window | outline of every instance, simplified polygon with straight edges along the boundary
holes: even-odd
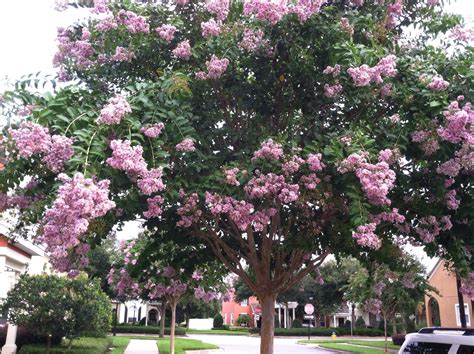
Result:
[[[224,324],[228,324],[227,321],[227,313],[224,313],[224,319],[223,317],[224,321]]]
[[[459,304],[456,304],[455,306],[456,322],[458,326],[461,326]],[[466,304],[464,304],[465,314],[467,327],[471,325],[470,320],[468,305]]]
[[[230,315],[230,324],[233,325],[234,323],[234,315],[232,312]]]
[[[458,348],[457,354],[474,354],[474,346],[464,345],[460,345],[459,350]]]
[[[240,301],[240,306],[248,306],[248,299],[243,300],[241,303]]]
[[[412,342],[404,349],[403,354],[407,353],[420,354],[447,354],[451,348],[451,344],[442,343],[420,342]]]

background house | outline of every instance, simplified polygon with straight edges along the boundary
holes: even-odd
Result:
[[[443,260],[439,260],[431,272],[428,277],[428,283],[439,291],[439,295],[432,292],[425,296],[426,318],[428,326],[461,327],[456,280],[456,276],[453,272],[446,269],[446,262]],[[468,327],[473,327],[473,311],[472,302],[464,295],[464,305],[466,316],[466,322]]]

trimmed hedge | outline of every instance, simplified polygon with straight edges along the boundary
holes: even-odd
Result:
[[[52,346],[50,349],[50,353],[64,353],[66,352],[76,354],[82,353],[83,354],[102,354],[108,351],[111,345],[111,338],[92,338],[82,337],[73,341],[73,345],[70,351],[67,350],[67,341],[60,346]],[[23,354],[46,353],[46,344],[28,344],[23,346],[18,353]]]
[[[350,329],[338,327],[339,328],[311,328],[309,333],[313,336],[331,336],[334,332],[337,336],[350,335]],[[275,328],[274,334],[277,336],[308,336],[308,328],[292,328],[288,329],[280,328]],[[352,331],[354,335],[367,336],[383,336],[383,331],[376,329],[360,328],[356,328]]]
[[[119,333],[132,333],[155,334],[159,334],[160,332],[160,327],[158,326],[151,326],[131,325],[117,325],[116,332]],[[186,335],[186,333],[187,329],[182,327],[176,327],[175,332],[176,335],[182,336]],[[170,328],[166,326],[165,331],[165,335],[169,335],[170,333]]]

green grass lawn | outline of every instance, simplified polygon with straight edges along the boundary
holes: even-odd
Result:
[[[341,343],[329,343],[325,344],[320,344],[319,346],[323,348],[340,350],[352,353],[369,354],[384,354],[384,350],[376,349],[374,348],[358,347],[347,344]]]
[[[202,341],[198,340],[191,339],[175,338],[175,354],[184,354],[186,350],[212,349],[218,349],[219,347],[215,345],[207,343],[203,343]],[[169,354],[169,350],[170,344],[169,338],[158,339],[158,346],[160,354]]]
[[[102,354],[107,351],[109,347],[111,342],[109,338],[95,338],[81,337],[81,338],[74,340],[71,349],[69,353],[97,354]],[[30,344],[22,346],[19,353],[23,354],[36,353],[45,353],[46,349],[46,344]],[[50,352],[51,353],[64,353],[69,343],[66,339],[61,345],[52,346]]]
[[[224,330],[226,329],[219,330],[204,330],[188,329],[186,334],[195,334],[224,335],[249,335],[249,331],[237,330]]]

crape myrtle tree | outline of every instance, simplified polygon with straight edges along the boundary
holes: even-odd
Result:
[[[398,332],[395,314],[400,313],[406,317],[416,312],[416,309],[420,301],[423,301],[425,295],[429,292],[437,292],[437,289],[430,286],[424,274],[425,270],[418,260],[412,256],[404,253],[398,260],[398,264],[391,269],[387,265],[383,265],[375,262],[366,268],[362,268],[351,276],[349,283],[345,288],[346,291],[345,296],[352,301],[361,304],[368,312],[382,317],[386,344],[387,344],[387,324],[391,321],[393,334],[397,334]],[[385,349],[387,353],[387,345]]]
[[[400,255],[399,246],[407,243],[423,245],[430,255],[439,255],[454,263],[461,275],[463,292],[473,295],[472,118],[472,52],[470,32],[464,29],[460,18],[444,14],[438,0],[302,0],[274,2],[263,0],[214,0],[207,2],[179,0],[169,5],[139,5],[128,2],[106,4],[98,0],[91,20],[58,30],[58,52],[54,60],[60,79],[77,82],[45,94],[34,93],[27,79],[3,95],[3,109],[10,123],[2,139],[4,163],[1,173],[1,207],[17,214],[18,228],[38,223],[37,240],[46,244],[57,269],[74,273],[86,264],[90,246],[118,224],[143,217],[153,230],[165,230],[170,239],[178,235],[205,241],[223,265],[241,277],[261,301],[263,313],[261,353],[273,352],[274,303],[276,296],[316,270],[329,253],[344,253],[368,261],[395,262]],[[428,43],[435,37],[442,38],[436,48]],[[252,279],[245,269],[246,264],[256,275]]]
[[[108,276],[109,283],[117,291],[118,295],[148,301],[162,301],[161,322],[161,328],[164,329],[166,303],[171,308],[170,347],[170,353],[174,353],[174,346],[177,306],[187,297],[192,296],[201,301],[210,302],[221,297],[221,293],[226,293],[223,280],[227,270],[212,257],[212,253],[201,250],[191,243],[187,245],[161,240],[159,231],[152,235],[148,233],[142,234],[136,239],[122,242],[121,248],[123,255],[122,260],[113,266]]]

